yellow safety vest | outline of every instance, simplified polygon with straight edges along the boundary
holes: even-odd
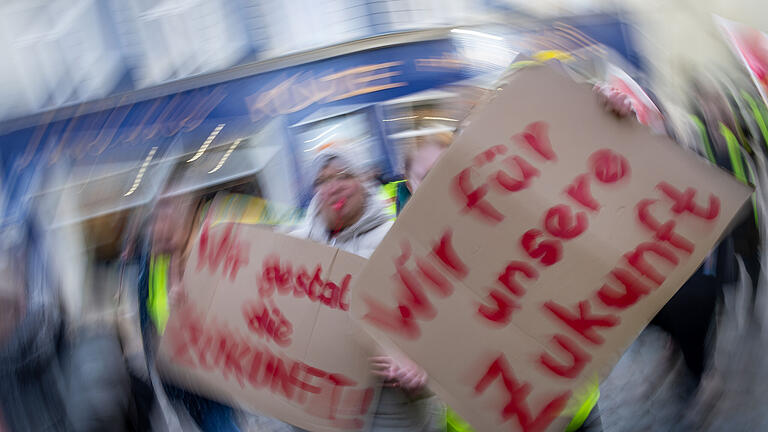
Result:
[[[150,255],[150,265],[148,281],[149,281],[149,293],[147,301],[148,312],[155,325],[157,331],[161,334],[163,333],[169,317],[169,311],[167,289],[167,280],[170,263],[170,255]]]
[[[379,190],[379,198],[386,203],[386,210],[393,220],[396,218],[397,210],[397,187],[398,183],[402,183],[403,181],[394,181],[381,186]]]

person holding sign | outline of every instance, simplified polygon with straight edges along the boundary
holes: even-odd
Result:
[[[141,316],[141,324],[145,348],[154,355],[156,340],[164,333],[171,309],[185,302],[185,293],[182,288],[182,280],[185,264],[190,248],[190,241],[196,230],[197,207],[201,204],[198,196],[184,195],[161,199],[153,210],[150,221],[149,238],[142,242],[142,250],[138,251],[140,265],[139,293]],[[164,390],[172,402],[182,404],[201,431],[220,431],[239,432],[234,410],[230,407],[164,382]]]
[[[400,189],[406,189],[398,194],[398,215],[410,198],[416,191],[421,183],[449,146],[452,138],[452,134],[443,133],[419,143],[406,154],[404,169],[406,181]],[[599,392],[596,382],[583,397],[571,404],[573,408],[573,419],[566,431],[601,430],[600,418],[597,406]],[[635,110],[631,100],[626,94],[606,84],[598,84],[594,90],[606,110],[620,117],[627,117],[634,114]],[[470,426],[448,407],[446,420],[448,432],[466,432],[474,430]]]
[[[309,206],[305,223],[291,235],[336,247],[345,251],[367,258],[371,255],[393,224],[384,204],[377,199],[374,185],[366,184],[362,171],[353,161],[338,153],[328,152],[319,155],[316,160],[315,195]],[[383,386],[371,426],[371,431],[430,431],[443,429],[441,409],[426,387],[427,377],[425,370],[403,356],[383,355],[371,359],[373,373],[383,378]]]

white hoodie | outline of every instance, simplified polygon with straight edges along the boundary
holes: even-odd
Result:
[[[341,249],[347,252],[355,254],[368,259],[384,238],[392,225],[391,216],[386,211],[384,204],[367,188],[364,213],[357,222],[331,237],[327,229],[325,221],[320,213],[319,204],[319,199],[316,195],[310,203],[305,220],[297,229],[288,234],[295,237],[307,239]]]

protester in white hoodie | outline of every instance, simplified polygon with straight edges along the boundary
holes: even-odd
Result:
[[[352,160],[336,152],[326,152],[316,157],[314,179],[315,195],[310,203],[305,221],[292,235],[332,246],[368,259],[392,226],[391,215],[387,213],[385,205],[377,197],[375,186],[366,181],[361,168]],[[397,360],[383,351],[380,356],[371,358],[372,372],[382,378],[382,389],[371,430],[376,432],[393,431],[423,431],[444,430],[440,424],[444,419],[439,405],[426,388],[427,376],[425,371],[401,355],[397,355]]]
[[[328,152],[318,156],[314,162],[315,169],[314,182],[315,194],[309,205],[304,223],[293,235],[333,246],[366,258],[370,256],[392,226],[391,216],[386,213],[384,203],[377,198],[376,186],[364,179],[362,169],[353,161],[338,153]]]

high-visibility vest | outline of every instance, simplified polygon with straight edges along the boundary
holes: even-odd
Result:
[[[571,421],[566,428],[566,432],[573,432],[580,428],[585,422],[589,415],[597,405],[600,396],[599,383],[598,377],[596,375],[587,383],[586,387],[574,394],[566,407],[562,415],[571,416]]]
[[[397,213],[397,194],[398,184],[404,182],[403,180],[399,181],[391,182],[381,186],[379,190],[379,198],[386,203],[386,209],[387,213],[392,216],[393,221],[396,217]]]
[[[599,387],[599,381],[595,377],[583,391],[573,397],[564,411],[562,415],[571,416],[571,421],[566,428],[564,432],[573,432],[579,429],[585,422],[587,418],[597,404],[600,396]],[[447,407],[446,420],[447,432],[474,432],[473,428],[451,409]]]
[[[744,162],[743,156],[741,150],[741,145],[736,135],[723,122],[718,123],[719,132],[723,137],[726,143],[730,167],[727,166],[737,179],[746,184],[755,181],[755,175],[749,165]],[[709,139],[709,134],[705,125],[701,119],[695,115],[689,116],[698,130],[701,144],[709,161],[715,165],[719,165],[713,148]],[[754,218],[756,225],[758,222],[758,213],[754,192],[751,199],[752,201]],[[761,116],[760,119],[756,119],[758,125],[765,122]],[[759,109],[756,104],[753,108],[761,114]],[[763,123],[761,130],[766,126]],[[768,130],[764,133],[768,134]]]
[[[168,321],[169,313],[167,286],[168,275],[170,264],[170,255],[150,255],[149,259],[150,264],[148,281],[149,285],[148,289],[149,293],[147,300],[147,310],[158,332],[162,334]]]

